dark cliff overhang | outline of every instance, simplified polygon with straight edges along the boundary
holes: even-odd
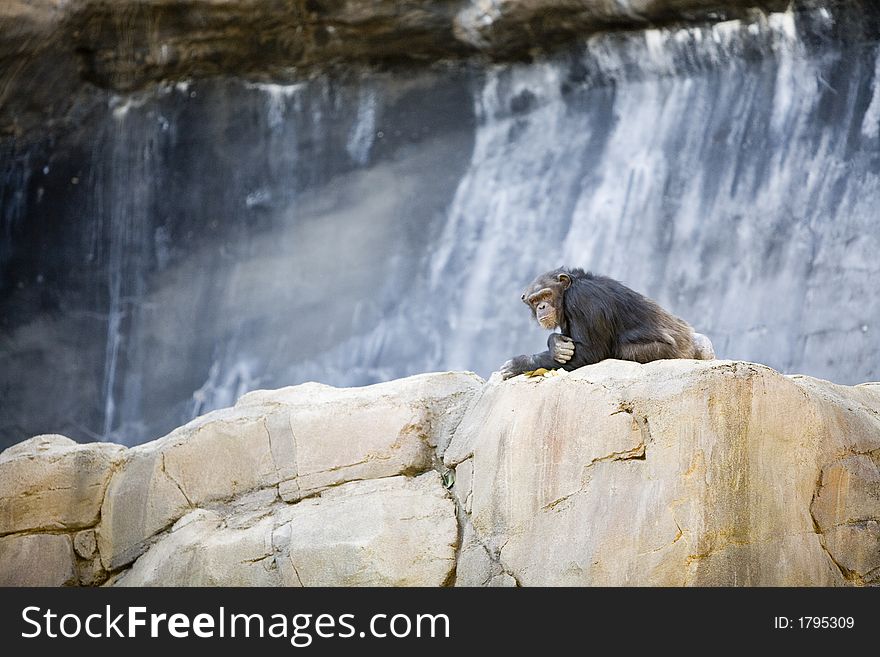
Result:
[[[811,0],[622,0],[308,0],[8,0],[0,6],[0,134],[21,135],[35,128],[44,129],[68,112],[77,93],[90,86],[124,93],[146,88],[160,82],[223,75],[277,80],[304,75],[342,64],[426,63],[474,57],[489,60],[524,60],[577,38],[601,31],[725,20],[817,3]],[[823,6],[839,4],[845,0],[825,0]]]

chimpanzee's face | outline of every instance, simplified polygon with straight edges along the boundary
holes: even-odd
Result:
[[[537,277],[523,294],[521,298],[531,309],[534,317],[543,328],[553,330],[561,323],[563,310],[563,296],[571,281],[570,277],[564,272],[550,272]]]

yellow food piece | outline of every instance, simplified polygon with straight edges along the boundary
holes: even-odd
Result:
[[[539,368],[535,370],[523,372],[523,375],[528,378],[533,378],[542,377],[547,378],[560,375],[558,370],[548,370],[545,368]]]

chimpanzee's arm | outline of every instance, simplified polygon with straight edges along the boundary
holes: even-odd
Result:
[[[548,339],[548,351],[542,352],[536,354],[516,356],[505,363],[500,370],[504,380],[523,373],[541,368],[549,370],[561,368],[570,371],[586,365],[594,364],[608,357],[604,349],[584,341],[575,340],[563,335],[552,333]],[[568,356],[568,360],[564,362],[556,359],[561,353],[563,357]],[[573,349],[573,355],[568,355]]]
[[[537,354],[517,356],[509,360],[502,366],[500,371],[503,379],[507,379],[525,372],[543,368],[550,370],[561,367],[560,363],[556,362],[549,351],[545,351]]]

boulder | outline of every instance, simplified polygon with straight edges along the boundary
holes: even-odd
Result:
[[[244,503],[217,511],[194,510],[183,518],[115,583],[122,586],[179,586],[183,585],[260,586],[440,586],[454,572],[457,529],[454,505],[436,472],[430,472],[414,478],[402,476],[346,483],[292,506],[276,500],[253,498]]]
[[[127,571],[114,582],[117,586],[276,586],[281,584],[273,559],[274,555],[271,539],[275,521],[271,515],[258,516],[252,515],[244,522],[233,515],[225,518],[216,511],[195,510],[181,518],[167,535],[163,537]]]
[[[0,454],[0,535],[41,530],[70,530],[94,525],[98,518],[104,494],[112,471],[124,450],[121,446],[104,443],[79,444],[61,435],[43,435],[35,437],[11,447]]]
[[[806,377],[786,377],[761,365],[724,361],[659,361],[645,365],[611,360],[555,377],[490,382],[469,409],[444,457],[447,467],[465,468],[468,476],[456,479],[457,499],[468,500],[467,520],[492,563],[523,585],[833,585],[873,583],[880,579],[877,521],[880,517],[880,395],[874,386],[844,387]],[[463,568],[468,584],[480,578]]]
[[[256,391],[243,396],[234,407],[210,413],[156,441],[131,449],[110,484],[97,531],[101,557],[107,570],[115,570],[139,557],[154,536],[170,527],[189,510],[229,502],[250,491],[273,488],[284,502],[293,502],[344,482],[423,472],[431,467],[436,449],[445,448],[471,397],[482,386],[482,379],[470,373],[442,373],[421,375],[360,388],[339,389],[312,383],[271,391]]]
[[[109,571],[115,570],[132,561],[142,553],[153,536],[169,527],[192,507],[182,490],[165,472],[163,454],[155,449],[155,445],[151,443],[129,451],[123,464],[111,481],[101,509],[101,521],[96,530],[97,544],[102,565]],[[211,460],[205,459],[206,468]]]
[[[0,586],[54,586],[71,585],[77,582],[75,559],[70,537],[66,535],[48,534],[32,534],[0,537]]]

